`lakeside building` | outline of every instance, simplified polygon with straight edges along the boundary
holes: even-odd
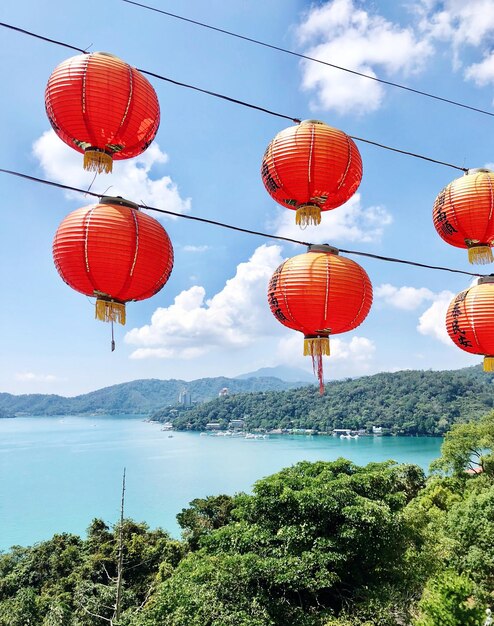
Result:
[[[184,406],[191,406],[192,404],[192,398],[190,393],[184,387],[180,393],[178,399],[178,403]]]

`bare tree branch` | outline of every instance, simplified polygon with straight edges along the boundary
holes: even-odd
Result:
[[[90,611],[81,602],[79,605],[83,610],[84,611],[91,616],[94,617],[101,619],[111,624],[112,624],[112,619],[94,613]]]

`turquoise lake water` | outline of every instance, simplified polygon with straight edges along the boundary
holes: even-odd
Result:
[[[125,515],[139,521],[145,521],[153,528],[159,526],[180,537],[175,515],[194,498],[250,490],[255,481],[299,461],[333,460],[342,456],[362,465],[372,461],[392,460],[418,464],[426,470],[430,462],[440,454],[441,438],[367,437],[351,440],[322,436],[271,436],[266,439],[253,439],[201,436],[197,433],[168,432],[160,430],[162,425],[144,422],[142,417],[128,416],[51,418],[41,417],[0,419],[0,551],[15,544],[28,545],[49,538],[56,532],[69,532],[83,535],[91,520],[96,516],[111,524],[118,520],[123,469],[126,468],[126,498]]]

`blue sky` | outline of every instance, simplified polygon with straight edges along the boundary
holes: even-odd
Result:
[[[302,356],[302,336],[278,324],[265,301],[267,281],[282,259],[303,252],[303,248],[179,219],[162,219],[175,248],[175,266],[168,284],[152,300],[127,305],[127,325],[116,329],[117,350],[110,353],[110,326],[94,320],[93,302],[64,285],[53,266],[50,246],[59,223],[68,212],[91,203],[90,199],[1,174],[3,206],[0,233],[1,328],[0,391],[72,395],[136,378],[195,378],[220,375],[233,376],[262,367],[284,364],[310,369],[310,361]],[[466,252],[448,246],[436,235],[431,218],[432,204],[439,191],[462,172],[358,143],[365,173],[357,195],[343,207],[323,214],[322,226],[301,231],[293,225],[294,214],[279,207],[266,193],[258,171],[267,143],[290,122],[153,79],[161,107],[161,124],[154,144],[137,160],[115,162],[113,175],[99,175],[91,190],[124,196],[136,202],[319,243],[471,271]],[[109,51],[135,66],[295,117],[319,119],[348,133],[466,167],[482,167],[494,161],[492,150],[493,119],[245,42],[115,0],[85,2],[9,0],[0,6],[1,21],[92,51]],[[258,2],[211,0],[155,0],[156,7],[254,38],[493,111],[494,55],[490,50],[494,29],[494,6],[490,0],[418,2],[337,0],[313,3],[296,0]],[[469,277],[354,257],[368,272],[376,294],[368,319],[353,332],[332,339],[332,356],[324,361],[326,380],[404,369],[455,369],[482,361],[457,349],[444,334],[444,310],[451,297],[471,283]],[[82,157],[54,137],[44,110],[44,89],[50,73],[72,51],[1,28],[2,97],[0,101],[2,136],[0,166],[86,189],[93,177],[82,170]]]

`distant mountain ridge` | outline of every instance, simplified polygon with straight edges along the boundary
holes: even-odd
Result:
[[[252,372],[250,372],[236,376],[235,379],[244,379],[258,377],[274,377],[289,382],[315,384],[315,379],[313,374],[302,369],[281,365],[283,366],[269,367],[264,367]]]
[[[113,414],[122,413],[147,415],[163,407],[177,404],[180,392],[186,390],[193,402],[204,402],[218,397],[219,391],[226,387],[231,394],[245,393],[255,391],[283,391],[303,385],[303,381],[299,383],[288,382],[272,377],[260,377],[244,379],[237,379],[222,377],[186,381],[177,379],[166,380],[144,379],[118,384],[74,397],[67,397],[56,395],[33,394],[17,395],[6,393],[0,393],[0,417],[11,417],[15,415],[60,415],[100,413],[105,414]]]

